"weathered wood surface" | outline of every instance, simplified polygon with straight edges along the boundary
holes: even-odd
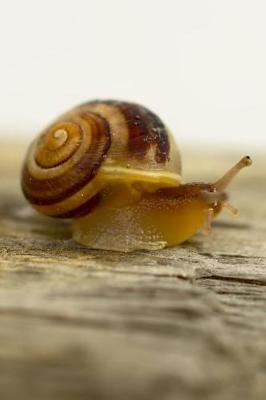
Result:
[[[37,215],[29,209],[20,192],[18,174],[23,145],[12,151],[8,145],[2,145],[0,151],[0,355],[0,399],[60,399],[172,400],[181,399],[266,399],[266,209],[265,165],[263,158],[257,157],[252,168],[243,172],[230,191],[232,203],[240,208],[241,214],[237,220],[223,214],[215,224],[212,234],[207,238],[199,234],[188,243],[182,246],[157,252],[137,252],[132,255],[86,249],[72,241],[69,224],[56,222]],[[189,153],[185,154],[186,175],[195,178],[216,178],[241,155],[222,157],[211,152],[195,158],[191,165]]]

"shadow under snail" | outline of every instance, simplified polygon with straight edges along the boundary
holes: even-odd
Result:
[[[120,101],[109,100],[105,101],[92,101],[81,105],[62,115],[42,132],[30,146],[22,170],[22,189],[25,196],[34,208],[39,212],[52,217],[73,219],[73,238],[78,242],[93,248],[121,251],[125,252],[141,249],[153,250],[175,245],[185,241],[201,228],[209,232],[212,219],[225,207],[236,213],[236,209],[229,205],[224,190],[236,174],[243,168],[251,164],[250,156],[244,157],[220,179],[214,183],[182,183],[180,156],[173,137],[160,118],[146,108],[137,104]]]

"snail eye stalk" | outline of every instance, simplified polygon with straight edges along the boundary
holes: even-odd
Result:
[[[214,188],[219,192],[220,192],[224,191],[229,184],[230,184],[233,179],[242,169],[251,165],[252,165],[252,160],[249,156],[245,156],[247,157],[244,157],[235,165],[221,178],[213,184]]]

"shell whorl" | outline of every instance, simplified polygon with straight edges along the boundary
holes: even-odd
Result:
[[[110,147],[111,141],[110,129],[107,121],[95,113],[83,111],[79,113],[68,113],[57,122],[46,129],[33,143],[28,152],[22,174],[22,188],[25,196],[35,208],[48,215],[59,217],[67,217],[78,216],[87,210],[91,205],[91,200],[97,193],[98,188],[93,179],[105,158]]]
[[[181,167],[179,154],[168,130],[159,118],[149,110],[137,104],[110,100],[105,101],[94,101],[80,105],[62,116],[40,134],[30,147],[22,171],[22,189],[26,198],[40,212],[54,217],[65,218],[79,217],[86,214],[96,205],[99,198],[99,193],[105,184],[99,176],[99,171],[108,179],[127,179],[132,181],[137,180],[159,185],[175,184],[178,179]]]

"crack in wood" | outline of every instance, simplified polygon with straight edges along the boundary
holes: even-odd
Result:
[[[237,283],[241,284],[245,284],[259,286],[266,286],[266,281],[262,281],[255,279],[245,278],[224,276],[211,274],[207,276],[201,276],[195,279],[200,281],[201,280],[215,280],[227,282],[231,282],[237,284]]]

